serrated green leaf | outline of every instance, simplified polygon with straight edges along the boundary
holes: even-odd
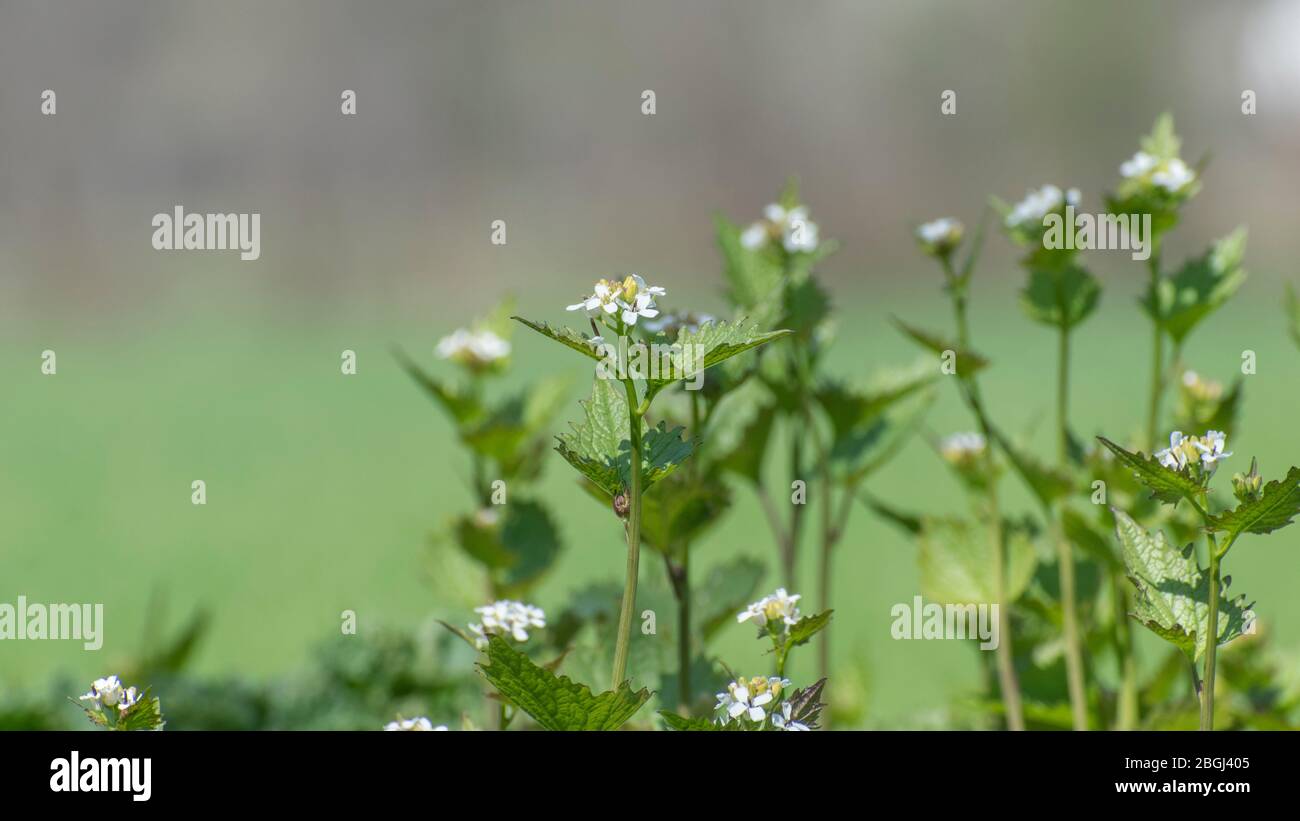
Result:
[[[1055,327],[1069,329],[1077,326],[1093,312],[1100,298],[1101,286],[1094,276],[1077,263],[1072,261],[1060,266],[1036,267],[1031,270],[1028,285],[1021,291],[1021,305],[1027,315],[1035,321]]]
[[[1175,132],[1173,116],[1168,112],[1162,112],[1157,118],[1150,133],[1140,139],[1141,150],[1161,161],[1179,157],[1181,149],[1181,141]]]
[[[131,708],[127,712],[124,717],[120,717],[114,727],[119,730],[128,731],[154,731],[164,729],[166,723],[163,718],[159,699],[150,695],[150,689],[146,688],[139,701]]]
[[[721,727],[712,721],[701,718],[687,718],[665,709],[658,711],[667,728],[674,731],[722,731]]]
[[[893,322],[899,330],[919,345],[941,356],[951,350],[955,355],[955,373],[960,376],[969,377],[990,364],[987,359],[971,350],[963,350],[954,342],[948,341],[937,335],[909,325],[894,317]]]
[[[787,638],[791,646],[800,646],[805,644],[828,625],[832,617],[834,610],[828,610],[821,613],[803,617],[795,624],[791,626]]]
[[[626,394],[623,384],[599,378],[594,381],[591,397],[583,401],[584,419],[572,425],[572,431],[558,435],[557,450],[571,465],[612,498],[630,487],[631,450],[628,435],[630,425]],[[642,492],[677,468],[692,453],[694,442],[682,438],[683,428],[668,429],[662,420],[655,428],[642,428]]]
[[[595,695],[590,688],[538,666],[499,636],[491,636],[487,650],[488,664],[478,664],[479,673],[507,700],[525,712],[545,729],[565,731],[592,730],[615,730],[632,717],[652,694],[644,688],[634,692],[625,681],[615,689]]]
[[[824,676],[811,686],[794,691],[787,701],[791,707],[791,721],[800,723],[811,729],[818,729],[821,713],[825,705],[821,700],[827,680]]]
[[[1153,536],[1122,511],[1113,508],[1122,556],[1130,580],[1137,590],[1134,617],[1159,636],[1179,647],[1192,661],[1200,660],[1208,646],[1205,628],[1208,621],[1209,573],[1198,566],[1191,545],[1181,550],[1166,541],[1163,533],[1158,531]],[[1229,600],[1226,595],[1227,583],[1225,579],[1218,611],[1217,644],[1222,645],[1241,635],[1252,618],[1250,614],[1253,604],[1246,604],[1243,594]]]
[[[1229,533],[1233,536],[1243,533],[1266,534],[1291,524],[1294,516],[1300,515],[1300,467],[1292,466],[1284,479],[1271,481],[1263,487],[1260,497],[1252,501],[1241,502],[1235,509],[1210,517],[1210,530]]]
[[[1218,242],[1202,256],[1188,261],[1173,276],[1164,278],[1157,283],[1155,293],[1147,296],[1148,312],[1153,311],[1162,326],[1176,342],[1182,342],[1201,321],[1224,304],[1239,288],[1247,275],[1241,265],[1246,243],[1246,230],[1243,226]]]
[[[985,529],[977,529],[969,522],[962,519],[927,517],[922,520],[920,543],[921,590],[926,598],[942,604],[999,603],[1006,606],[1016,601],[1029,585],[1036,565],[1036,558],[1032,542],[1022,533],[1006,533],[1006,599],[1000,603],[997,594],[997,580],[994,573],[995,557],[991,534]]]
[[[753,320],[741,320],[733,323],[724,321],[706,322],[697,329],[682,331],[665,356],[657,353],[661,361],[666,361],[646,382],[651,396],[673,382],[692,378],[698,373],[743,353],[791,334],[789,330],[762,332]]]
[[[600,343],[593,343],[591,338],[566,326],[554,327],[545,322],[537,322],[513,315],[511,318],[541,334],[592,359],[599,361],[603,358],[598,349]]]
[[[1201,486],[1188,475],[1163,466],[1154,458],[1141,453],[1131,453],[1108,439],[1098,436],[1098,440],[1116,455],[1118,460],[1133,471],[1135,478],[1143,485],[1152,491],[1152,498],[1167,504],[1175,504],[1181,499],[1189,498],[1193,499],[1201,492]]]

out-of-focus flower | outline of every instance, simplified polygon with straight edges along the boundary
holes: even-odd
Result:
[[[1176,194],[1182,191],[1196,179],[1195,172],[1181,159],[1175,156],[1162,160],[1144,151],[1139,151],[1130,159],[1120,165],[1120,173],[1124,178],[1164,189],[1168,194]]]
[[[525,642],[529,639],[528,629],[546,627],[545,616],[543,609],[527,604],[510,600],[501,600],[488,605],[476,608],[475,612],[481,614],[482,622],[469,624],[468,628],[475,637],[475,646],[484,650],[488,644],[488,637],[494,635],[508,636],[517,642]]]
[[[439,725],[435,727],[427,717],[418,717],[416,718],[400,720],[387,723],[384,727],[384,731],[446,731],[449,729],[444,725]]]
[[[737,615],[738,624],[751,620],[760,628],[760,635],[770,627],[781,626],[785,632],[800,620],[801,616],[797,603],[801,596],[788,594],[784,588],[778,588],[775,592],[751,604]]]
[[[472,330],[461,328],[439,341],[436,347],[436,354],[442,358],[452,360],[473,368],[481,368],[495,364],[509,355],[511,348],[510,343],[491,331],[486,329]]]
[[[940,441],[939,446],[940,453],[944,459],[957,466],[964,466],[974,463],[983,456],[987,448],[987,443],[984,436],[976,432],[961,432],[949,435]]]
[[[771,203],[764,208],[764,218],[749,225],[742,233],[740,239],[742,246],[750,250],[760,249],[773,240],[780,239],[783,248],[789,253],[813,252],[819,245],[819,229],[817,224],[809,219],[807,206],[799,206],[788,209],[779,204]]]
[[[945,257],[960,244],[964,231],[964,226],[958,220],[951,218],[941,218],[920,225],[916,230],[917,237],[925,251],[935,256]]]
[[[1005,218],[1005,225],[1010,228],[1041,230],[1044,216],[1061,210],[1066,206],[1077,206],[1081,200],[1080,192],[1076,188],[1071,188],[1064,192],[1056,185],[1048,184],[1036,190],[1030,190],[1023,199],[1014,206]]]

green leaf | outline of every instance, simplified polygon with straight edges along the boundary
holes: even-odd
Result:
[[[521,448],[549,424],[567,399],[569,386],[568,379],[542,379],[526,391],[514,396],[497,406],[463,431],[462,438],[474,451],[502,463],[507,463],[517,459]]]
[[[865,505],[882,518],[898,527],[910,535],[917,536],[922,531],[923,520],[921,516],[889,505],[863,492],[858,497]]]
[[[584,410],[584,420],[572,425],[572,431],[558,435],[557,450],[571,465],[612,498],[630,487],[631,457],[627,398],[623,384],[600,378],[594,380],[591,397],[581,403]],[[656,428],[642,429],[642,492],[669,474],[692,453],[694,442],[682,439],[683,427],[668,431],[663,421]]]
[[[642,497],[641,535],[644,543],[659,552],[677,558],[686,545],[692,543],[720,519],[731,503],[731,492],[729,486],[712,476],[704,477],[704,481],[697,481],[686,471],[677,471],[660,481]]]
[[[832,427],[832,439],[829,453],[832,470],[842,482],[856,482],[888,461],[917,429],[933,398],[933,391],[928,390],[939,374],[930,364],[893,374],[872,390],[859,391],[835,382],[823,383],[813,394],[826,412]]]
[[[515,498],[505,506],[489,508],[490,512],[501,511],[499,522],[484,519],[480,514],[465,515],[456,520],[454,531],[458,543],[466,553],[495,572],[494,579],[510,594],[521,592],[549,569],[560,552],[561,544],[557,528],[546,508],[534,500]]]
[[[407,373],[440,405],[457,424],[462,426],[480,417],[484,411],[478,399],[472,394],[461,390],[449,383],[427,373],[417,365],[401,349],[394,349],[393,354]]]
[[[1163,327],[1175,341],[1181,343],[1194,328],[1211,313],[1223,305],[1239,288],[1247,275],[1241,264],[1247,236],[1245,227],[1241,227],[1217,243],[1201,257],[1187,261],[1177,273],[1158,282],[1156,293],[1147,295],[1147,307],[1149,312],[1153,311]]]
[[[821,711],[825,706],[821,699],[827,680],[824,676],[811,686],[794,691],[787,701],[792,707],[791,720],[803,724],[811,729],[818,729]]]
[[[1181,149],[1181,140],[1175,133],[1173,116],[1168,112],[1163,112],[1158,117],[1153,126],[1151,133],[1141,138],[1140,143],[1141,149],[1161,161],[1179,157]]]
[[[753,600],[756,591],[766,572],[765,564],[757,560],[746,556],[740,556],[713,567],[704,578],[693,585],[692,597],[699,614],[695,619],[696,629],[705,641],[710,640],[723,626],[736,623],[736,615]]]
[[[1078,325],[1094,311],[1099,300],[1101,287],[1097,279],[1085,269],[1072,260],[1060,266],[1036,267],[1030,270],[1029,284],[1021,291],[1021,305],[1027,315],[1037,322],[1068,330]]]
[[[1252,501],[1241,502],[1235,509],[1210,517],[1210,530],[1230,533],[1233,538],[1242,533],[1266,534],[1291,524],[1294,516],[1300,515],[1300,467],[1292,466],[1283,480],[1274,480],[1265,485],[1259,498]]]
[[[724,258],[726,279],[729,285],[728,297],[733,304],[744,311],[752,312],[782,284],[783,264],[778,250],[770,243],[763,248],[752,250],[745,248],[740,241],[742,229],[720,215],[716,215],[715,220],[717,242]]]
[[[1062,522],[1065,534],[1070,543],[1076,546],[1088,556],[1116,570],[1122,566],[1112,546],[1108,532],[1099,531],[1098,527],[1074,510],[1065,507],[1062,513]]]
[[[921,589],[926,598],[942,604],[995,603],[1010,605],[1024,592],[1033,576],[1036,560],[1032,541],[1022,533],[1005,533],[1007,559],[1005,600],[999,602],[996,577],[993,571],[996,559],[990,533],[984,528],[977,530],[969,521],[953,518],[925,517],[923,521],[919,543],[920,553]]]
[[[701,718],[687,718],[668,710],[664,709],[658,711],[668,729],[676,731],[722,731],[721,727],[712,721]]]
[[[487,650],[488,664],[477,665],[481,674],[507,700],[528,714],[545,729],[564,731],[587,730],[615,730],[629,720],[652,694],[644,688],[634,692],[626,682],[620,683],[617,689],[594,695],[589,687],[553,673],[537,665],[499,636],[491,636]]]
[[[1153,536],[1122,511],[1112,508],[1127,574],[1137,590],[1134,617],[1154,633],[1177,646],[1194,662],[1202,657],[1208,645],[1205,630],[1208,621],[1209,573],[1198,566],[1192,544],[1181,550],[1166,541],[1163,533],[1157,531]],[[1217,644],[1222,645],[1241,635],[1253,617],[1250,611],[1254,604],[1246,604],[1244,595],[1229,600],[1225,592],[1231,579],[1225,578],[1221,590],[1216,634]]]
[[[692,378],[698,373],[743,353],[793,333],[788,330],[762,332],[753,320],[740,320],[733,323],[722,321],[707,322],[696,329],[681,332],[664,358],[668,361],[659,367],[659,375],[646,380],[648,392],[651,396],[673,382]]]
[[[992,432],[1013,468],[1024,481],[1040,504],[1045,508],[1050,508],[1055,501],[1071,494],[1075,489],[1073,480],[1069,474],[1061,469],[1050,466],[1011,443],[1009,439],[996,430]]]
[[[159,699],[150,695],[150,689],[146,688],[139,701],[127,711],[126,715],[118,719],[114,729],[128,731],[149,731],[162,730],[165,725]]]
[[[1188,475],[1163,466],[1154,458],[1140,452],[1135,454],[1126,450],[1104,437],[1098,436],[1098,440],[1116,455],[1118,460],[1133,471],[1135,478],[1143,485],[1152,491],[1152,498],[1167,504],[1175,504],[1182,498],[1194,499],[1201,491],[1201,486]]]
[[[936,335],[909,325],[894,317],[893,323],[902,332],[922,347],[942,356],[951,350],[956,356],[956,374],[965,377],[971,376],[988,365],[988,360],[973,351],[963,350],[954,342],[947,341]]]
[[[800,646],[805,644],[828,625],[832,617],[834,610],[828,610],[821,613],[801,618],[797,623],[791,626],[787,639],[791,646]]]
[[[589,337],[565,326],[558,327],[552,326],[545,322],[536,322],[517,316],[510,317],[539,333],[589,357],[598,361],[603,358],[598,349],[600,343],[593,343]]]

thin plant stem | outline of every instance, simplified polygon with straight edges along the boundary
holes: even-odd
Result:
[[[1201,729],[1207,731],[1213,730],[1214,711],[1214,694],[1216,667],[1216,655],[1218,640],[1218,604],[1220,584],[1220,564],[1221,556],[1213,534],[1208,534],[1210,550],[1209,565],[1208,615],[1206,629],[1205,669],[1201,716]]]
[[[1159,321],[1153,318],[1152,363],[1147,428],[1147,445],[1149,449],[1156,447],[1158,439],[1159,408],[1165,383],[1163,369],[1163,333]],[[1158,247],[1153,251],[1148,264],[1149,270],[1149,291],[1153,311],[1157,305],[1159,278],[1159,252]]]
[[[1006,599],[1006,563],[1004,537],[997,492],[992,451],[993,432],[984,410],[977,383],[973,376],[959,374],[962,395],[976,419],[986,443],[986,465],[990,479],[986,493],[994,558],[995,593],[998,599],[999,642],[996,652],[996,663],[1008,729],[1015,731],[1024,730],[1023,710],[1018,679],[1015,672],[1012,637]],[[952,295],[959,346],[965,349],[969,347],[969,328],[964,285],[960,285],[947,257],[942,260]]]
[[[1118,712],[1115,730],[1133,730],[1140,720],[1136,661],[1133,650],[1133,637],[1127,610],[1127,595],[1121,574],[1111,571],[1112,596],[1114,605],[1115,633],[1115,644],[1121,670],[1121,680],[1118,704]]]
[[[1088,721],[1077,615],[1073,550],[1065,534],[1064,521],[1064,501],[1057,504],[1055,523],[1064,636],[1067,680],[1074,730],[1087,730]],[[1068,409],[1070,330],[1068,324],[1060,329],[1058,354],[1057,391],[1058,458],[1061,468],[1068,468],[1069,454]]]
[[[642,442],[641,431],[642,411],[637,399],[635,382],[624,379],[629,415],[630,468],[630,487],[628,491],[628,515],[625,527],[627,535],[627,555],[624,590],[622,598],[611,681],[611,688],[617,688],[625,681],[638,578],[640,543]]]

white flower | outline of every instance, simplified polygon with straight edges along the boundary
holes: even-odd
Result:
[[[792,706],[787,702],[781,704],[780,710],[772,712],[771,719],[772,725],[778,729],[786,731],[810,731],[811,728],[800,722],[792,721]]]
[[[659,314],[654,301],[654,297],[666,295],[665,289],[659,286],[648,286],[643,278],[636,274],[632,274],[619,281],[602,279],[595,284],[592,295],[578,303],[567,306],[567,310],[600,310],[607,314],[618,314],[625,325],[635,325],[639,317],[652,318]]]
[[[474,610],[482,616],[482,622],[468,625],[469,629],[475,636],[475,644],[480,650],[488,646],[488,637],[492,635],[503,635],[511,637],[516,642],[526,642],[529,637],[527,630],[531,628],[542,628],[546,627],[544,611],[540,608],[513,600],[501,600]]]
[[[123,699],[124,693],[121,683],[116,675],[111,675],[107,677],[96,679],[92,684],[91,690],[78,699],[84,702],[88,702],[95,708],[102,706],[115,706]],[[130,693],[134,693],[133,687]]]
[[[769,238],[769,233],[768,228],[763,222],[755,222],[746,228],[740,237],[741,246],[749,250],[756,250],[764,246],[767,242]]]
[[[939,448],[941,455],[947,460],[953,463],[961,463],[972,459],[984,453],[987,446],[984,436],[975,432],[964,432],[949,435],[939,442]]]
[[[1133,178],[1143,176],[1156,168],[1158,161],[1155,157],[1143,151],[1139,151],[1130,159],[1120,165],[1120,174],[1126,178]]]
[[[782,228],[783,246],[787,252],[811,252],[817,248],[819,231],[817,224],[808,219],[808,212],[806,207],[801,206],[787,212]]]
[[[737,616],[738,624],[751,620],[758,625],[760,632],[766,629],[770,623],[778,622],[785,625],[785,630],[799,621],[802,616],[796,602],[802,597],[798,594],[788,595],[784,588],[778,588],[775,593],[767,596],[751,604]]]
[[[1151,182],[1172,194],[1180,191],[1192,182],[1195,178],[1195,173],[1180,159],[1175,157],[1169,160],[1151,175]]]
[[[1011,228],[1030,225],[1040,225],[1046,215],[1061,209],[1065,205],[1076,206],[1080,201],[1081,197],[1078,189],[1072,188],[1063,193],[1056,185],[1046,184],[1036,191],[1031,189],[1022,201],[1016,204],[1005,219],[1005,224]]]
[[[394,721],[388,723],[383,727],[384,731],[447,731],[448,728],[444,725],[433,726],[428,718],[424,717],[417,717],[417,718]]]
[[[120,700],[118,703],[118,708],[120,712],[124,713],[130,710],[130,708],[140,701],[141,695],[137,692],[137,688],[133,686],[122,690]]]
[[[774,224],[781,224],[787,219],[787,212],[785,208],[779,204],[773,203],[766,206],[764,210],[764,217],[770,222]]]
[[[743,715],[748,717],[750,721],[760,723],[767,718],[767,712],[764,708],[781,694],[782,689],[789,686],[790,681],[777,677],[764,678],[756,677],[748,680],[740,679],[729,684],[727,691],[716,695],[718,702],[714,710],[726,713],[728,719],[719,719],[724,723],[728,720],[734,720]]]
[[[1195,401],[1216,401],[1221,398],[1223,391],[1223,386],[1220,382],[1203,378],[1196,371],[1188,370],[1183,373],[1182,383],[1184,392]]]
[[[919,226],[916,231],[918,238],[928,246],[952,246],[959,242],[964,229],[963,225],[958,220],[951,218],[940,218]]]
[[[1217,462],[1234,454],[1223,451],[1226,444],[1226,437],[1223,432],[1211,430],[1203,437],[1185,437],[1180,430],[1170,433],[1170,447],[1157,452],[1155,456],[1162,465],[1173,470],[1180,471],[1185,470],[1189,465],[1198,464],[1212,474],[1217,467]]]
[[[491,364],[508,356],[511,350],[511,344],[491,331],[485,329],[474,331],[461,328],[439,341],[436,348],[436,354],[441,358],[454,360],[473,366],[478,366]]]

